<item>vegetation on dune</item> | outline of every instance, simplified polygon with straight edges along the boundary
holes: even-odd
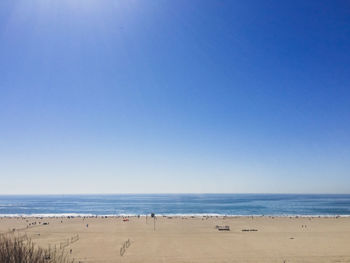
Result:
[[[51,250],[38,247],[35,246],[31,239],[27,238],[28,237],[23,238],[17,237],[14,235],[0,235],[0,262],[3,263],[72,263],[73,261],[69,259],[63,250]]]

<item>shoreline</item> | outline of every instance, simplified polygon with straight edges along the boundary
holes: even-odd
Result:
[[[261,215],[257,214],[247,215],[235,215],[213,214],[155,214],[156,217],[164,217],[181,218],[185,217],[200,218],[252,218],[250,217],[259,218],[263,217],[268,218],[346,218],[350,217],[350,215],[313,215],[295,214],[287,215],[289,214],[277,215],[271,214]],[[67,213],[61,214],[0,214],[0,218],[115,218],[128,217],[132,218],[145,217],[150,217],[150,214],[103,214],[99,215],[95,214],[89,214]]]

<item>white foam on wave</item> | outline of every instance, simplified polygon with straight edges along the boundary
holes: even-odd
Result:
[[[59,213],[57,214],[0,214],[0,217],[75,217],[92,216],[96,216],[92,214],[87,214],[69,213]]]

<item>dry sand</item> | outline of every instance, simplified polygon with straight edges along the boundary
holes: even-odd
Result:
[[[38,245],[45,247],[58,248],[69,240],[69,244],[65,249],[68,253],[72,250],[71,256],[77,262],[221,262],[350,262],[350,218],[297,218],[281,217],[277,218],[267,217],[231,217],[227,218],[219,217],[206,218],[198,217],[193,218],[189,217],[185,218],[177,217],[170,218],[158,217],[156,221],[156,230],[154,231],[153,219],[149,218],[147,224],[145,217],[131,217],[128,222],[124,222],[121,218],[111,217],[108,218],[0,218],[0,233],[11,231],[15,228],[15,235],[22,235],[27,234]],[[219,231],[214,227],[218,225],[230,225],[230,231]],[[130,243],[121,257],[120,253],[122,246],[129,239]],[[72,238],[79,234],[79,240],[71,243]],[[257,231],[242,231],[242,229],[256,229]],[[26,227],[36,221],[37,225]],[[42,225],[45,221],[49,225]]]

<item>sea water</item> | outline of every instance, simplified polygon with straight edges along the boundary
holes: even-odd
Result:
[[[159,215],[268,215],[280,216],[289,215],[335,216],[337,215],[346,216],[350,215],[350,195],[278,194],[123,194],[119,195],[14,195],[0,196],[0,216],[17,216],[21,215],[44,216],[81,215],[144,215],[152,213]]]

